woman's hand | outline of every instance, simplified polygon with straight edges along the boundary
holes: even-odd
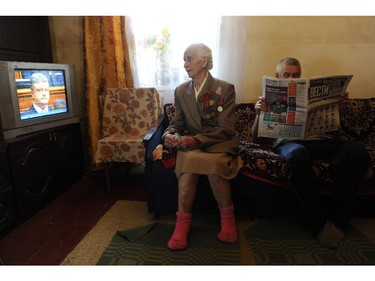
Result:
[[[171,134],[166,134],[163,139],[164,145],[166,147],[172,148],[177,146],[176,145],[178,142],[180,138],[181,137],[175,137],[179,135]]]
[[[175,134],[166,134],[164,137],[164,143],[165,147],[174,148],[185,150],[187,150],[194,149],[199,147],[200,143],[197,139],[191,136],[182,136]]]
[[[189,150],[194,149],[199,147],[200,143],[197,139],[191,136],[184,136],[176,143],[175,147],[179,149],[185,150]]]

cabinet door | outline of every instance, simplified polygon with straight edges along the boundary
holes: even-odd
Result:
[[[81,178],[83,174],[83,162],[83,151],[81,135],[80,124],[73,124],[62,128],[54,133],[54,137],[53,150],[51,150],[50,156],[52,157],[51,161],[55,164],[56,177],[57,177],[62,189],[64,190]]]
[[[11,178],[8,163],[7,155],[5,150],[1,150],[0,153],[0,233],[17,223],[17,219],[16,204],[14,199],[13,192],[11,184]]]
[[[45,62],[52,62],[52,54],[49,25],[49,19],[45,16],[0,16],[0,60],[22,61]]]
[[[81,135],[80,124],[73,124],[62,126],[45,132],[41,132],[22,139],[9,144],[8,148],[14,192],[20,217],[23,218],[32,214],[34,210],[38,209],[47,202],[64,191],[81,178],[83,174],[83,153]]]
[[[55,187],[57,183],[53,167],[50,162],[50,144],[53,138],[50,132],[49,134],[42,135],[21,141],[11,145],[8,148],[12,177],[13,187],[20,216],[23,217],[28,214],[29,211],[42,203],[52,196]]]
[[[8,163],[7,155],[5,150],[0,150],[0,192],[4,190],[9,188],[11,185],[11,178]]]

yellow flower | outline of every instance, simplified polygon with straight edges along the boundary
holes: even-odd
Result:
[[[151,37],[149,42],[151,47],[156,51],[159,52],[161,51],[162,52],[168,51],[170,42],[170,35],[168,27],[164,27],[159,35],[155,35]]]
[[[168,27],[164,27],[163,29],[162,27],[162,34],[164,37],[168,37],[169,35],[169,31]]]

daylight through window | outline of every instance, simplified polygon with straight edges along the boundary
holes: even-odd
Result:
[[[176,86],[189,79],[183,67],[183,53],[187,46],[193,43],[204,43],[212,49],[213,54],[214,66],[217,59],[220,24],[220,16],[205,17],[204,25],[201,21],[187,21],[184,17],[168,16],[164,15],[160,16],[157,15],[149,18],[140,16],[126,16],[126,31],[132,64],[132,70],[134,77],[136,87],[156,87],[158,91],[163,97],[164,103],[173,102],[173,93]],[[211,72],[215,77],[215,66]]]

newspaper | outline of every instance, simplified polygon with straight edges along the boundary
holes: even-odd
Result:
[[[263,76],[262,93],[267,107],[267,111],[261,111],[259,118],[258,136],[262,137],[295,139],[303,139],[312,138],[316,135],[323,135],[329,132],[338,130],[340,125],[339,110],[339,103],[342,97],[345,93],[347,87],[353,76],[351,75],[340,75],[336,76],[326,76],[310,78],[283,79],[266,76]]]

